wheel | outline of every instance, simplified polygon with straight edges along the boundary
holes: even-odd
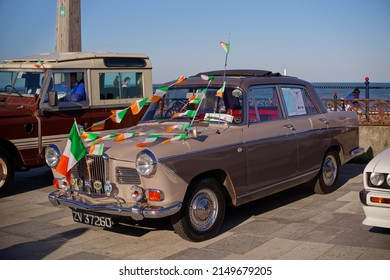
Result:
[[[326,153],[323,161],[321,169],[318,175],[315,179],[314,184],[314,192],[320,194],[326,194],[332,192],[336,189],[336,185],[339,174],[340,166],[340,160],[338,154],[335,150],[331,150]]]
[[[14,167],[12,166],[10,158],[5,148],[1,147],[0,148],[0,197],[4,196],[9,190],[12,181],[14,176]]]
[[[207,178],[199,181],[192,186],[187,193],[181,210],[176,214],[172,216],[172,224],[177,234],[184,239],[197,242],[206,240],[216,236],[223,222],[225,213],[225,200],[219,184],[215,179]]]

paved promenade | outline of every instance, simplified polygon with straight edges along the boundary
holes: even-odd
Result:
[[[0,259],[14,260],[19,259],[27,260],[54,259],[77,260],[126,259],[171,259],[198,259],[203,260],[214,259],[285,259],[307,260],[324,259],[345,259],[349,260],[390,259],[390,230],[362,225],[364,217],[358,194],[362,187],[362,172],[365,165],[355,164],[346,164],[341,170],[338,190],[328,195],[317,195],[305,184],[234,209],[228,208],[226,218],[221,233],[215,238],[206,242],[196,243],[185,241],[175,234],[168,219],[156,220],[130,225],[121,225],[110,231],[73,222],[70,209],[64,208],[54,208],[49,202],[46,195],[54,189],[51,185],[52,177],[50,171],[45,167],[17,174],[14,183],[18,189],[9,196],[0,199]]]

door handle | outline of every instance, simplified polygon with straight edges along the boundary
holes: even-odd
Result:
[[[325,124],[329,124],[328,120],[325,118],[320,118],[319,120]]]
[[[290,124],[283,125],[283,128],[287,128],[293,131],[295,131],[295,127],[291,124]]]

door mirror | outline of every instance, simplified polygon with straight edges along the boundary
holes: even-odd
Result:
[[[52,107],[56,107],[58,104],[58,95],[56,91],[50,91],[49,93],[48,91],[49,106]]]

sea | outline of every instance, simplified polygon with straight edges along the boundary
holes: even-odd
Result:
[[[325,99],[334,98],[335,93],[339,99],[344,98],[356,88],[356,87],[360,89],[360,98],[366,98],[366,86],[364,82],[362,83],[357,82],[355,83],[347,83],[339,82],[341,83],[329,82],[313,83],[312,83],[315,88],[321,99]],[[368,98],[373,99],[379,99],[390,100],[390,83],[373,83],[369,82]],[[160,87],[162,84],[154,84],[153,86],[154,90]]]
[[[366,87],[365,83],[312,83],[320,97],[322,99],[334,98],[335,93],[338,98],[344,98],[356,88],[356,87],[360,89],[360,98],[366,98]],[[370,81],[368,88],[368,98],[373,99],[381,99],[390,100],[390,83],[371,83]]]

